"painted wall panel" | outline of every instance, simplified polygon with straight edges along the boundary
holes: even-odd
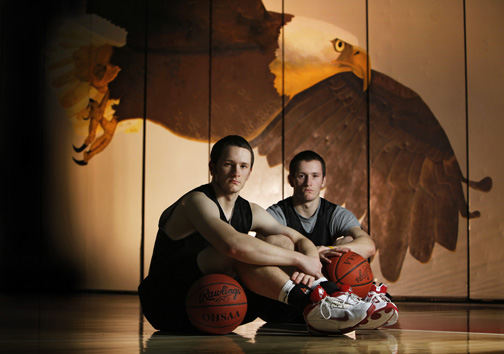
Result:
[[[108,151],[96,157],[91,165],[84,167],[76,165],[72,160],[71,144],[83,140],[82,130],[76,132],[69,119],[54,100],[50,99],[54,119],[60,121],[59,138],[53,140],[54,157],[53,162],[54,179],[48,192],[51,196],[51,230],[57,244],[63,252],[78,269],[81,280],[79,287],[85,289],[132,290],[136,289],[136,280],[131,274],[138,274],[138,249],[140,225],[141,203],[141,135],[127,133],[122,125],[118,127],[115,140],[110,145]]]
[[[47,56],[49,93],[47,99],[51,108],[50,116],[56,118],[60,122],[51,121],[57,130],[62,129],[67,139],[56,139],[53,143],[60,146],[54,168],[68,179],[52,186],[52,205],[66,216],[63,223],[53,222],[54,237],[66,240],[61,242],[74,254],[81,276],[79,287],[86,289],[135,290],[139,279],[132,276],[138,274],[139,265],[138,246],[140,239],[141,211],[142,127],[124,119],[136,116],[121,117],[122,121],[117,119],[117,108],[123,98],[117,91],[110,92],[108,86],[116,77],[124,61],[115,61],[117,53],[123,51],[126,43],[126,31],[97,14],[81,14],[62,18],[51,35]]]
[[[398,295],[466,297],[467,264],[465,220],[456,209],[464,207],[463,192],[458,169],[465,172],[465,123],[463,3],[459,1],[374,1],[369,3],[369,50],[373,69],[385,74],[420,95],[420,102],[411,91],[402,91],[404,107],[386,117],[394,133],[375,134],[379,111],[371,107],[371,232],[378,239],[379,253],[373,263],[374,275],[393,282],[391,292]],[[403,261],[402,270],[387,276],[382,271],[393,268]],[[450,182],[452,173],[447,171],[454,169],[455,182]],[[402,116],[404,110],[411,110],[411,116]],[[395,179],[403,172],[402,182]],[[388,107],[395,104],[391,100]],[[443,227],[443,222],[451,223]]]
[[[504,26],[501,21],[504,13],[504,4],[500,1],[467,1],[467,44],[468,76],[469,140],[469,179],[478,181],[487,176],[493,179],[493,188],[487,193],[471,188],[469,191],[471,211],[479,210],[481,217],[470,219],[470,297],[477,299],[501,299],[504,288],[504,282],[501,277],[502,267],[502,250],[504,246],[504,223],[500,212],[504,201],[502,183],[504,173],[502,159],[503,144],[501,135],[504,130],[502,115],[504,108],[501,92],[500,84],[504,79],[504,70],[501,65],[504,50],[501,44],[504,33]]]
[[[145,174],[144,265],[144,277],[148,274],[150,262],[158,229],[158,223],[162,212],[185,193],[208,181],[208,144],[210,92],[209,88],[210,72],[210,12],[209,1],[201,1],[183,6],[165,6],[159,2],[148,8],[148,38],[146,104],[146,113],[147,121]],[[169,24],[183,22],[183,26]]]
[[[208,143],[189,140],[175,135],[161,126],[147,121],[147,135],[145,177],[145,227],[144,262],[145,276],[147,275],[158,228],[158,223],[162,212],[185,193],[194,188],[208,181]]]
[[[272,167],[264,151],[265,145],[262,141],[262,133],[267,125],[263,125],[251,140],[254,150],[255,158],[254,169],[246,185],[241,194],[245,199],[256,203],[265,208],[275,203],[282,198],[282,190],[283,186],[282,177],[282,164]],[[265,68],[269,71],[273,79],[270,83],[271,87],[276,93],[276,98],[270,101],[270,107],[264,110],[268,117],[266,121],[268,125],[281,113],[283,101],[281,97],[283,93],[282,82],[283,81],[281,43],[281,39],[283,35],[284,29],[282,26],[279,30],[273,54],[268,64]],[[262,1],[266,11],[274,12],[278,14],[282,14],[282,0]],[[281,161],[281,143],[271,157],[275,161]],[[275,141],[281,141],[281,130],[277,129],[273,136]]]
[[[247,2],[212,2],[212,49],[210,139],[212,143],[229,134],[238,134],[249,140],[255,149],[256,161],[251,175],[243,191],[243,197],[264,207],[279,199],[281,192],[281,171],[269,169],[266,160],[259,155],[262,145],[254,141],[282,109],[281,91],[275,88],[274,83],[277,78],[269,69],[277,54],[278,40],[282,25],[282,17],[280,13],[268,13],[259,0]]]
[[[132,134],[121,131],[119,126],[115,139],[110,145],[108,151],[96,157],[89,169],[84,169],[80,166],[71,165],[72,193],[72,203],[75,215],[79,218],[77,231],[80,235],[79,239],[84,240],[84,255],[86,280],[82,285],[83,289],[135,290],[137,285],[133,275],[138,274],[139,264],[138,252],[139,234],[141,227],[141,193],[141,163],[142,155],[141,134]],[[73,163],[67,160],[69,164]]]

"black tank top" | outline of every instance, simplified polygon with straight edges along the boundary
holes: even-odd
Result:
[[[318,212],[317,220],[311,233],[305,232],[298,215],[295,210],[292,203],[292,197],[288,197],[278,203],[284,213],[288,226],[298,231],[311,240],[316,246],[325,245],[329,245],[333,243],[333,238],[330,232],[330,223],[331,217],[337,205],[330,202],[320,197],[320,206]]]
[[[219,209],[221,220],[228,222],[222,209],[217,200],[214,190],[210,184],[206,184],[192,190],[179,199],[171,206],[164,210],[160,218],[158,226],[160,227],[157,234],[149,271],[149,276],[161,275],[168,271],[173,271],[173,268],[178,264],[181,257],[185,257],[192,256],[196,257],[198,253],[209,245],[208,241],[200,234],[196,232],[180,240],[172,240],[161,228],[169,219],[174,211],[185,195],[197,191],[202,192],[216,204]],[[243,233],[249,233],[252,223],[252,213],[250,205],[248,201],[239,196],[236,201],[231,219],[229,223],[236,230]]]

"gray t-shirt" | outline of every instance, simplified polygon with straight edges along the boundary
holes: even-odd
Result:
[[[359,227],[361,226],[358,220],[354,215],[354,214],[345,208],[337,205],[330,219],[330,232],[335,238],[348,235],[347,231],[353,227]],[[320,202],[316,211],[312,217],[306,218],[300,215],[296,212],[304,229],[307,233],[311,233],[316,223],[320,206]],[[281,207],[277,204],[275,204],[270,206],[267,210],[278,222],[284,225],[287,225],[286,218]]]

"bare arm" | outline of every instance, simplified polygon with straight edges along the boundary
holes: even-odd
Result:
[[[321,265],[319,259],[307,256],[302,253],[288,250],[272,245],[243,233],[238,232],[230,225],[220,219],[219,211],[216,205],[202,193],[196,192],[188,195],[182,202],[183,214],[199,233],[220,253],[244,263],[260,265],[294,266],[309,274],[318,275],[321,273]],[[253,216],[253,228],[255,224],[259,228],[264,225],[261,212],[258,214],[258,206],[251,204]],[[261,208],[262,212],[270,217],[274,222],[274,219]],[[269,229],[266,225],[265,229]]]
[[[317,260],[317,267],[321,266],[318,250],[312,241],[297,231],[291,228],[281,224],[267,212],[259,206],[254,204],[251,204],[254,216],[253,229],[262,235],[268,236],[281,235],[285,236],[291,239],[295,250],[307,256]],[[302,267],[296,267],[299,269],[291,274],[291,279],[296,284],[303,283],[311,287],[314,280],[319,278],[323,275],[318,271],[315,273],[306,272]]]
[[[321,258],[324,261],[329,261],[328,257],[338,256],[349,251],[352,251],[360,255],[364,258],[368,258],[374,255],[376,251],[374,242],[366,232],[359,227],[353,227],[348,230],[348,235],[337,239],[333,245],[328,247],[324,246],[317,247]]]
[[[296,250],[306,255],[317,258],[319,257],[317,249],[313,242],[297,231],[291,228],[281,224],[267,212],[258,205],[251,203],[254,217],[253,229],[262,235],[284,235],[290,238],[294,244]]]

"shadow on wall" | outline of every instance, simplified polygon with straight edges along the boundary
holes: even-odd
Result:
[[[50,207],[45,189],[49,171],[47,167],[50,161],[47,152],[48,143],[45,133],[50,126],[48,118],[43,116],[44,109],[43,102],[45,42],[49,22],[53,15],[74,11],[72,3],[64,3],[57,1],[30,4],[30,10],[26,11],[26,4],[15,1],[6,1],[1,4],[0,60],[1,110],[3,126],[0,132],[3,155],[3,171],[0,178],[3,187],[0,238],[0,291],[58,291],[74,289],[78,285],[79,276],[65,255],[58,253],[47,227],[47,211]]]

